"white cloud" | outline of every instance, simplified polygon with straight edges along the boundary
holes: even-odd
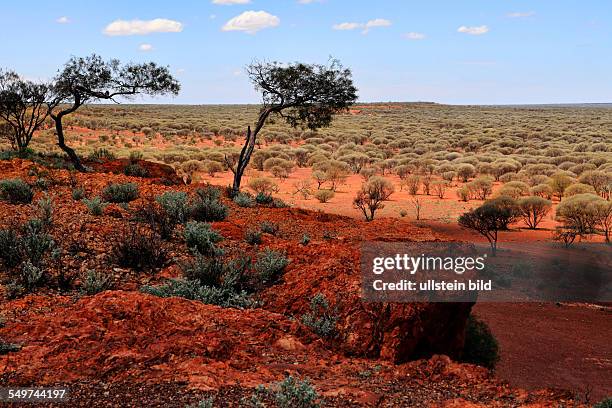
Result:
[[[183,24],[177,21],[161,18],[150,20],[133,20],[129,21],[125,20],[117,20],[106,26],[103,32],[107,35],[112,36],[147,35],[145,34],[158,33],[181,32],[183,29]]]
[[[489,30],[488,26],[484,25],[480,26],[462,26],[457,29],[457,32],[464,33],[472,35],[481,35],[487,33]]]
[[[278,17],[263,11],[246,11],[241,14],[231,19],[222,27],[222,31],[242,31],[251,34],[255,34],[257,31],[268,28],[276,27],[280,24],[280,20]]]
[[[233,5],[248,4],[252,1],[248,0],[213,0],[212,2],[213,4],[222,5]]]
[[[336,24],[331,27],[335,30],[352,30],[363,27],[363,25],[359,23],[352,23],[346,22],[344,23]]]
[[[62,16],[57,19],[56,20],[57,23],[62,24],[66,24],[71,22],[69,18],[66,16]]]
[[[535,13],[534,11],[529,11],[527,12],[515,12],[509,13],[508,12],[507,17],[514,18],[521,18],[530,17],[536,14]]]
[[[371,28],[380,27],[387,27],[392,25],[391,21],[386,19],[378,18],[376,19],[370,20],[364,24],[365,23],[350,22],[346,22],[334,25],[331,27],[335,30],[348,30],[363,29],[362,33],[367,34]]]
[[[422,40],[426,38],[426,35],[422,33],[416,32],[410,32],[403,35],[404,38],[410,40]]]
[[[317,2],[323,2],[323,0],[298,0],[298,3],[301,4],[311,4]]]
[[[139,46],[139,50],[142,51],[146,52],[154,50],[152,45],[147,43],[144,43]]]

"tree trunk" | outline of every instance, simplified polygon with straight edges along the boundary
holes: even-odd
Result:
[[[65,140],[63,131],[62,116],[61,114],[51,118],[54,120],[58,139],[58,146],[68,155],[74,166],[76,170],[82,172],[86,171],[81,162],[78,156],[74,150],[65,144]]]

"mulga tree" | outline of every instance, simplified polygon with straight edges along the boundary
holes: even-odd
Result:
[[[48,111],[55,124],[58,145],[69,157],[78,171],[85,171],[78,156],[72,148],[66,145],[63,124],[64,117],[76,111],[84,104],[101,101],[110,101],[118,103],[117,98],[128,98],[141,94],[149,95],[178,94],[180,86],[177,80],[171,75],[168,67],[162,67],[153,62],[137,64],[121,64],[119,60],[114,59],[107,61],[103,60],[100,56],[94,54],[83,58],[72,57],[57,74],[51,85],[52,96],[48,103]]]
[[[7,139],[13,148],[21,155],[25,153],[34,134],[44,123],[48,116],[48,112],[46,103],[49,92],[49,88],[47,84],[24,80],[16,73],[12,71],[0,71],[0,117],[3,121],[0,137]]]
[[[357,89],[353,84],[351,71],[342,67],[338,61],[334,60],[328,65],[295,63],[291,64],[281,64],[276,62],[254,63],[247,67],[247,73],[256,90],[262,94],[262,106],[255,126],[247,128],[244,144],[239,154],[233,157],[225,155],[226,166],[234,173],[233,188],[234,193],[239,191],[242,177],[255,147],[257,136],[268,120],[275,116],[282,118],[293,128],[301,127],[313,130],[329,126],[332,122],[334,114],[348,109],[357,99]]]

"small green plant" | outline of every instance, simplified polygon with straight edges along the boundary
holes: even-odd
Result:
[[[107,186],[102,192],[102,197],[105,201],[113,203],[126,203],[134,200],[138,198],[139,194],[138,187],[135,183],[114,183]]]
[[[319,407],[317,400],[319,399],[319,395],[310,383],[308,379],[301,380],[291,376],[287,376],[282,382],[278,384],[278,389],[275,394],[275,400],[280,408],[312,408]]]
[[[137,271],[150,270],[162,267],[165,263],[167,256],[165,249],[163,248],[161,239],[158,234],[143,228],[135,226],[129,226],[116,235],[113,240],[111,251],[111,257],[115,263],[122,267],[132,268]]]
[[[402,209],[399,213],[401,217],[406,217],[408,213],[406,210]]]
[[[46,277],[45,276],[43,269],[34,265],[31,262],[27,261],[22,265],[20,276],[21,281],[26,291],[29,292],[33,291],[36,287],[41,286],[44,282]]]
[[[612,397],[608,397],[592,406],[594,407],[592,408],[612,408]]]
[[[257,245],[261,244],[262,240],[262,235],[261,231],[252,229],[248,229],[245,233],[245,241],[251,245]]]
[[[38,216],[42,223],[47,227],[51,226],[53,219],[53,213],[54,209],[53,202],[49,196],[46,193],[43,198],[39,199],[37,202],[37,208]]]
[[[37,219],[31,219],[23,227],[23,231],[20,242],[21,246],[21,250],[25,257],[35,266],[39,266],[41,263],[45,255],[56,247],[55,243],[52,237],[44,231],[45,229],[43,222]]]
[[[147,169],[136,163],[130,163],[125,167],[124,172],[125,175],[128,176],[136,177],[145,178],[149,176],[149,173]]]
[[[289,262],[289,261],[284,253],[276,251],[267,248],[258,254],[254,267],[255,270],[261,280],[262,284],[267,285],[275,283],[280,278]]]
[[[467,322],[464,347],[462,361],[483,366],[490,369],[494,368],[500,357],[499,352],[499,345],[486,323],[470,315]]]
[[[31,187],[24,181],[20,179],[7,179],[3,180],[0,180],[0,200],[5,201],[11,204],[30,204],[34,196],[34,193]]]
[[[12,268],[18,265],[22,261],[23,255],[20,249],[21,247],[21,238],[18,234],[16,228],[0,229],[0,259],[5,267]]]
[[[229,211],[226,205],[225,205],[219,201],[220,191],[213,187],[196,190],[197,196],[190,204],[190,210],[189,210],[191,217],[195,220],[205,222],[222,221],[227,218]]]
[[[103,214],[104,210],[108,204],[104,202],[100,197],[97,196],[91,199],[83,199],[82,201],[85,205],[87,207],[88,211],[91,215],[97,216],[101,216]]]
[[[256,194],[255,200],[258,204],[265,205],[269,205],[273,203],[274,199],[272,195],[264,192],[260,192]]]
[[[98,272],[94,270],[88,270],[85,275],[83,279],[81,289],[81,293],[88,295],[94,295],[103,291],[107,290],[111,288],[111,284],[109,276],[105,274]]]
[[[21,346],[17,344],[9,343],[6,342],[2,340],[0,340],[0,355],[4,355],[9,353],[12,352],[16,352],[20,350]]]
[[[330,200],[335,196],[335,192],[332,190],[325,189],[321,189],[316,191],[314,195],[317,200],[321,203],[326,203]]]
[[[218,254],[218,250],[215,244],[221,241],[223,238],[219,233],[211,228],[210,224],[194,221],[186,224],[184,234],[185,242],[192,252],[201,254],[202,255],[210,256]]]
[[[255,203],[255,201],[252,196],[248,193],[244,192],[239,192],[233,197],[233,201],[240,207],[246,207],[244,208],[253,207]]]
[[[186,192],[171,191],[158,196],[155,199],[156,201],[168,215],[175,224],[180,224],[186,222],[188,218],[190,209],[189,206],[189,198]]]
[[[302,323],[308,327],[320,337],[331,338],[335,337],[337,333],[336,326],[338,319],[337,315],[330,311],[329,303],[326,297],[322,293],[318,293],[311,299],[310,306],[310,312],[303,315],[302,318]]]
[[[311,240],[310,236],[308,234],[304,234],[301,239],[300,243],[305,246],[309,244]]]
[[[279,228],[278,224],[268,221],[263,221],[260,225],[260,229],[263,233],[267,233],[272,235],[276,235],[278,233],[279,229]]]
[[[82,200],[85,196],[85,190],[81,187],[77,187],[72,190],[72,196],[73,200],[78,201]]]
[[[196,404],[190,405],[185,408],[214,408],[214,399],[213,397],[209,397],[201,400]]]
[[[99,148],[101,149],[96,149],[89,154],[88,158],[91,160],[113,160],[116,158],[114,154],[112,152],[105,148]]]
[[[14,280],[5,285],[5,290],[7,299],[16,299],[22,296],[26,293],[26,289],[20,284],[16,281]]]

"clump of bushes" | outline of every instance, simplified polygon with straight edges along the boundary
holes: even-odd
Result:
[[[260,230],[250,229],[248,229],[245,233],[245,241],[251,245],[257,245],[261,244],[262,240],[262,234]]]
[[[85,205],[87,207],[88,211],[91,215],[97,216],[101,216],[103,214],[104,210],[108,204],[103,201],[100,197],[97,196],[91,199],[83,199],[82,201]]]
[[[21,179],[6,179],[4,180],[0,180],[0,200],[6,201],[11,204],[30,204],[34,196],[34,193],[30,185]]]
[[[130,268],[136,271],[151,270],[162,267],[166,260],[167,255],[165,250],[162,245],[161,238],[155,233],[142,227],[130,225],[129,227],[123,229],[114,239],[111,251],[111,256],[115,263],[122,267]]]
[[[170,191],[156,197],[155,200],[161,207],[168,216],[170,221],[176,224],[181,224],[187,221],[190,212],[189,203],[189,197],[187,193]]]
[[[275,283],[282,275],[286,267],[290,262],[284,253],[276,251],[266,248],[265,250],[257,255],[257,259],[255,263],[254,268],[262,284],[267,285]]]
[[[335,192],[333,190],[323,189],[319,189],[321,190],[317,190],[314,194],[314,197],[321,203],[326,203],[330,200],[335,196]]]
[[[278,233],[279,229],[279,228],[278,224],[268,221],[264,221],[260,224],[260,228],[263,233],[267,233],[272,235],[276,235]]]
[[[81,293],[88,295],[94,295],[98,293],[102,292],[111,288],[111,284],[110,277],[104,273],[98,272],[94,270],[88,270],[84,276],[82,281],[81,288]]]
[[[221,193],[219,189],[211,186],[208,186],[204,188],[196,190],[197,197],[190,202],[190,214],[194,220],[205,222],[222,221],[228,216],[229,210],[226,206],[219,201]]]
[[[467,322],[464,347],[462,357],[462,361],[483,366],[490,369],[494,368],[500,358],[499,349],[499,345],[489,328],[484,322],[471,315],[470,315]]]
[[[311,299],[310,306],[310,311],[302,316],[302,323],[308,327],[314,332],[321,337],[328,338],[336,337],[336,325],[338,320],[338,316],[330,310],[329,302],[323,293],[318,293]]]
[[[264,401],[270,400],[274,400],[279,408],[315,408],[319,407],[319,403],[317,402],[320,398],[318,394],[307,379],[302,380],[288,375],[284,380],[269,388],[260,385],[255,391],[248,402],[245,401],[245,405],[250,405],[256,407],[261,407],[265,406]]]
[[[136,163],[130,163],[125,167],[124,172],[125,175],[128,176],[136,177],[145,178],[149,176],[149,173],[147,169]]]
[[[186,224],[184,234],[185,242],[192,252],[208,256],[216,255],[218,251],[215,244],[221,241],[223,238],[219,233],[211,228],[210,224],[201,222],[194,221]]]
[[[243,207],[253,207],[255,203],[255,201],[251,195],[245,192],[238,192],[233,198],[233,200],[238,206]]]
[[[138,198],[139,194],[138,187],[135,183],[114,183],[107,186],[102,192],[102,197],[106,202],[117,203],[125,203],[130,202]]]

